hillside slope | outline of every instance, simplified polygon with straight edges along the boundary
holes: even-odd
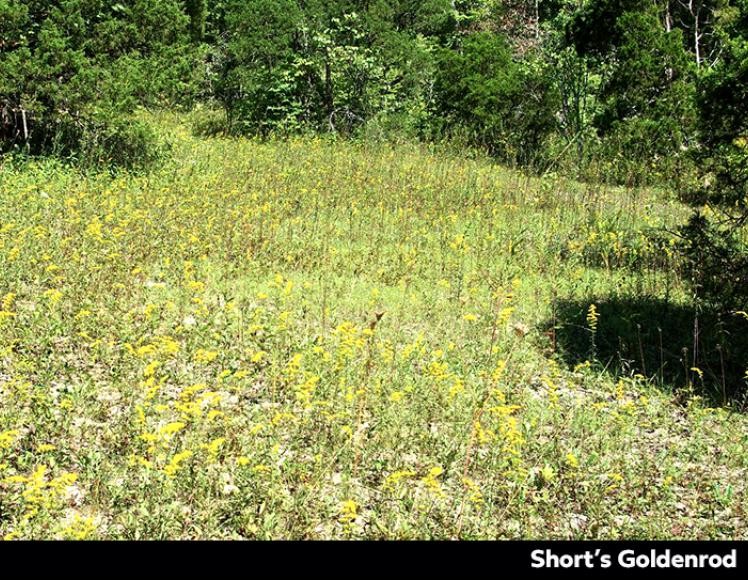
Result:
[[[709,404],[710,370],[689,370],[690,328],[674,328],[671,321],[688,318],[687,293],[648,232],[680,221],[684,209],[655,192],[613,190],[551,178],[534,180],[488,163],[412,146],[365,145],[306,139],[278,142],[193,138],[184,126],[168,124],[174,159],[147,175],[82,174],[47,161],[0,168],[0,522],[0,536],[20,538],[746,538],[747,417]],[[617,336],[634,328],[636,341]],[[703,381],[684,389],[695,372]]]

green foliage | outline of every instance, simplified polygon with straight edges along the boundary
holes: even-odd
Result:
[[[744,219],[748,209],[748,25],[743,36],[735,38],[728,46],[724,53],[720,64],[705,75],[700,83],[699,100],[701,149],[699,153],[699,160],[707,177],[706,183],[696,192],[692,200],[697,203],[714,203],[726,209],[734,220]]]
[[[384,127],[383,118],[406,114],[417,123],[423,116],[431,68],[431,45],[452,27],[449,4],[440,0],[427,3],[403,2],[399,3],[375,2],[363,7],[347,2],[305,4],[302,8],[296,1],[274,2],[255,0],[248,2],[228,2],[225,19],[228,35],[225,58],[218,83],[220,100],[228,110],[231,130],[243,133],[298,132],[306,129],[350,133],[376,118]]]
[[[207,9],[207,4],[206,0],[185,0],[186,10],[187,13],[190,18],[190,33],[193,41],[198,42],[202,41],[206,31]]]
[[[652,4],[649,0],[592,0],[583,4],[565,24],[565,31],[568,44],[575,46],[580,53],[593,55],[599,58],[604,58],[617,47],[625,43],[622,37],[626,30],[616,25],[619,17],[625,14],[639,14],[650,12]]]
[[[186,102],[194,91],[195,54],[186,48],[188,21],[178,0],[151,2],[144,0],[111,4],[98,0],[60,0],[53,2],[38,2],[34,0],[1,0],[0,21],[2,28],[0,49],[0,151],[20,148],[35,153],[56,153],[83,159],[102,159],[129,164],[127,153],[134,154],[133,165],[152,158],[155,144],[147,145],[149,131],[127,120],[138,106]]]
[[[574,172],[584,177],[624,183],[671,182],[690,171],[684,151],[695,146],[695,73],[713,66],[741,25],[741,6],[724,0],[700,0],[676,6],[642,0],[593,0],[580,4],[566,0],[535,3],[525,0],[426,0],[305,0],[172,0],[105,3],[101,0],[1,0],[0,88],[2,149],[22,147],[38,153],[86,131],[67,129],[68,125],[98,124],[97,111],[128,117],[137,107],[192,107],[199,102],[225,107],[227,131],[244,134],[320,132],[367,135],[406,135],[412,138],[459,136],[509,162]],[[74,141],[62,148],[76,150]]]
[[[684,238],[683,251],[687,258],[688,270],[701,297],[724,307],[744,309],[748,298],[748,165],[748,9],[748,3],[743,3],[733,39],[726,46],[721,62],[701,79],[699,102],[701,147],[695,154],[701,175],[700,184],[684,191],[684,198],[697,207],[697,212],[682,230]],[[698,210],[703,207],[709,215],[704,217]]]
[[[597,154],[605,161],[604,179],[633,185],[676,178],[688,170],[682,154],[693,143],[696,118],[694,103],[695,91],[692,59],[685,49],[682,31],[676,28],[669,30],[663,25],[658,9],[649,3],[638,0],[615,1],[597,0],[578,12],[568,26],[569,41],[581,54],[597,60],[602,80],[599,89],[600,110],[592,122],[602,140]]]
[[[293,57],[293,47],[301,14],[295,1],[291,0],[272,1],[266,0],[254,0],[249,2],[233,1],[227,7],[226,24],[229,35],[224,65],[218,87],[218,95],[228,112],[232,127],[247,131],[251,129],[263,132],[280,125],[287,125],[292,119],[295,107],[294,96],[297,81],[290,68]]]
[[[465,129],[471,140],[485,147],[493,154],[503,159],[527,164],[535,161],[544,139],[555,126],[554,114],[557,104],[557,97],[543,68],[532,61],[518,62],[514,60],[506,40],[497,34],[477,33],[466,38],[459,50],[444,49],[440,52],[434,86],[436,115],[443,119],[446,130]]]
[[[648,142],[652,153],[666,154],[676,150],[687,142],[687,130],[693,125],[693,85],[689,73],[689,60],[682,46],[682,37],[680,31],[666,33],[653,13],[628,13],[622,15],[616,22],[616,28],[619,32],[621,43],[616,52],[616,62],[610,76],[604,84],[601,91],[605,109],[598,124],[604,132],[615,129],[616,123],[625,123],[635,119],[655,121]]]
[[[681,250],[686,259],[687,268],[697,295],[703,301],[725,310],[743,308],[748,298],[748,246],[737,231],[733,228],[716,225],[700,213],[695,213],[680,231],[683,238]]]

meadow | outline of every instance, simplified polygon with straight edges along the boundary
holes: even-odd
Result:
[[[51,160],[6,160],[0,172],[0,537],[97,539],[590,538],[747,538],[748,419],[727,396],[747,365],[701,367],[691,339],[693,319],[688,286],[678,276],[672,231],[689,211],[664,192],[583,184],[552,175],[534,179],[481,158],[423,145],[343,142],[314,137],[277,141],[195,137],[181,118],[157,120],[173,151],[163,166],[144,173],[81,171]],[[717,345],[720,353],[741,341],[734,335]]]

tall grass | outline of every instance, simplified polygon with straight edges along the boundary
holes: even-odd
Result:
[[[0,169],[0,534],[10,538],[690,538],[745,537],[748,422],[743,415],[705,404],[689,367],[683,376],[668,374],[667,362],[639,373],[635,356],[601,357],[606,322],[616,313],[603,306],[635,297],[687,308],[689,294],[676,273],[668,237],[649,235],[680,222],[686,210],[660,193],[583,185],[552,176],[536,180],[479,159],[468,160],[421,146],[333,142],[311,138],[266,143],[235,139],[197,139],[171,116],[157,120],[173,147],[173,160],[146,175],[83,173],[49,162],[29,162]],[[576,307],[582,314],[578,325],[568,313]],[[571,360],[574,348],[590,356]]]

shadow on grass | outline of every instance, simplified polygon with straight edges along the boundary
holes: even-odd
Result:
[[[674,304],[652,298],[611,297],[587,301],[563,300],[556,303],[554,320],[549,322],[557,351],[571,367],[588,360],[600,362],[611,374],[621,376],[643,375],[665,389],[678,390],[691,384],[695,393],[718,405],[732,404],[745,409],[748,396],[746,377],[748,366],[748,321],[739,314],[720,315],[716,312],[699,312],[697,317],[695,307]],[[588,317],[590,304],[595,304],[598,316],[596,332],[591,331]]]

